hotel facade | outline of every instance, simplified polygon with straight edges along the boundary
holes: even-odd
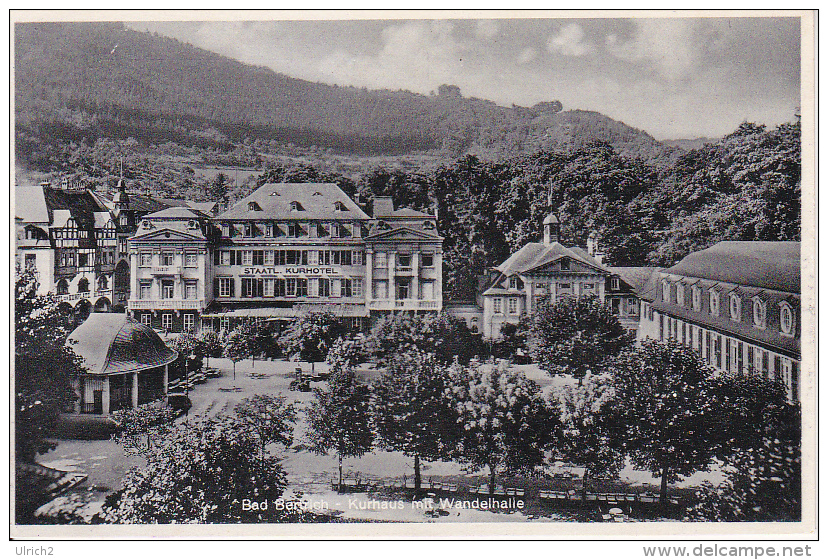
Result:
[[[281,321],[312,311],[329,311],[347,320],[355,329],[367,327],[370,316],[397,311],[440,311],[442,307],[442,239],[436,232],[436,216],[407,209],[394,209],[391,199],[380,197],[373,201],[373,218],[333,183],[265,184],[215,218],[191,208],[172,208],[144,216],[129,244],[132,280],[128,311],[140,322],[171,333],[204,328],[226,331],[242,320]]]

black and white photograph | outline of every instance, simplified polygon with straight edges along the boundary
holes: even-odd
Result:
[[[813,535],[817,525],[816,426],[817,422],[815,89],[815,11],[605,11],[91,12],[11,10],[10,102],[11,258],[11,537],[104,536],[408,537],[716,534]]]

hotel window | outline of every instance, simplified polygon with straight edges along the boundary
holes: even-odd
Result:
[[[352,281],[353,297],[363,297],[363,280],[360,278],[353,278]]]
[[[794,335],[794,312],[792,307],[786,302],[782,302],[780,305],[780,323],[781,333],[788,336]]]
[[[152,254],[147,252],[143,252],[139,254],[139,267],[150,267],[152,262]]]
[[[698,286],[694,286],[691,288],[692,308],[695,311],[701,311],[701,290]]]
[[[190,332],[194,330],[194,314],[189,313],[185,313],[183,316],[183,328],[184,332]]]
[[[217,264],[227,266],[231,264],[231,251],[222,251],[218,252],[219,257]]]
[[[220,330],[223,331],[229,331],[230,327],[230,321],[229,317],[221,317],[219,320]]]
[[[254,250],[252,257],[252,263],[255,267],[256,265],[260,266],[264,264],[264,250]]]
[[[321,297],[331,297],[331,280],[328,278],[319,278],[318,289],[318,295]]]
[[[681,282],[676,285],[676,297],[678,305],[684,307],[684,293],[685,291],[684,286]]]
[[[264,251],[264,265],[274,265],[275,262],[274,257],[274,251],[272,250],[268,250]]]
[[[225,237],[230,237],[231,235],[231,228],[230,224],[224,223],[222,225],[221,223],[222,236]]]
[[[430,267],[434,266],[434,255],[430,253],[424,253],[426,254],[422,254],[422,266],[425,267]]]
[[[161,280],[162,292],[162,299],[174,299],[174,282],[171,280]]]
[[[719,293],[715,290],[711,290],[709,294],[709,306],[710,314],[714,316],[719,316]]]
[[[340,293],[341,297],[353,297],[353,293],[352,280],[349,278],[343,278],[341,281],[341,289]]]
[[[251,238],[254,237],[254,228],[253,224],[247,222],[243,224],[243,237],[247,238]]]
[[[264,287],[263,279],[259,278],[242,278],[242,291],[241,293],[242,297],[252,298],[257,297],[263,297]]]
[[[263,297],[274,297],[274,278],[265,278],[264,280]]]
[[[493,298],[493,313],[496,314],[502,314],[503,311],[502,306],[502,298],[496,297],[497,298]]]
[[[354,250],[352,253],[352,264],[355,265],[362,265],[363,263],[363,252],[359,250]]]
[[[428,301],[434,300],[434,281],[426,280],[428,281],[424,281],[421,285],[422,293],[421,299]]]
[[[186,252],[185,255],[185,267],[198,267],[198,254],[193,252]]]
[[[401,300],[405,300],[411,298],[410,287],[410,279],[406,278],[398,279],[397,284],[397,299]]]
[[[753,307],[753,322],[756,327],[762,329],[766,328],[766,304],[762,300],[758,298],[754,298],[752,301]]]
[[[174,257],[175,257],[174,253],[170,252],[163,252],[162,255],[162,265],[165,266],[173,266],[174,264]]]
[[[627,298],[627,307],[626,311],[628,315],[637,315],[639,312],[639,301],[635,298]]]
[[[165,331],[170,331],[172,328],[173,321],[172,320],[172,314],[168,313],[164,313],[166,314],[162,314],[162,329],[167,330]]]
[[[307,278],[297,278],[296,285],[296,297],[308,297],[308,282]]]
[[[243,251],[242,252],[242,259],[241,264],[244,265],[252,265],[253,263],[253,251],[251,250],[245,250]]]
[[[197,299],[197,289],[198,281],[185,281],[185,299]]]
[[[294,222],[290,222],[288,225],[288,237],[295,238],[301,237],[300,236],[301,229],[298,223]]]
[[[218,292],[219,297],[233,297],[233,278],[224,277],[222,278],[218,278],[219,294]]]
[[[722,368],[722,337],[719,335],[714,335],[714,343],[715,363],[716,367],[720,369]]]
[[[102,291],[108,289],[108,281],[107,277],[103,275],[99,277],[98,282],[98,290]]]
[[[511,315],[517,315],[518,311],[518,302],[517,298],[509,298],[508,301],[508,313]]]
[[[141,281],[139,285],[140,295],[140,300],[146,300],[151,299],[152,281]]]
[[[398,265],[402,268],[406,268],[411,267],[411,254],[399,254],[398,257]]]
[[[340,233],[340,226],[338,223],[334,223],[330,225],[330,234],[332,238],[338,238],[341,236]]]
[[[708,363],[712,363],[711,357],[712,353],[711,336],[711,331],[705,331],[706,351],[706,360]]]
[[[56,291],[58,295],[63,295],[68,294],[68,283],[66,279],[60,279],[57,283],[56,287]]]
[[[373,297],[376,299],[388,299],[388,282],[385,280],[375,280],[373,288]]]
[[[383,252],[376,252],[374,262],[375,268],[387,268],[387,253]]]
[[[738,295],[734,294],[729,294],[729,312],[731,320],[738,322],[742,321],[741,320],[741,299]]]
[[[611,280],[611,289],[614,290],[619,290],[620,288],[620,279],[614,276]]]
[[[141,315],[141,323],[148,326],[151,326],[152,313],[145,313]]]
[[[274,297],[285,297],[287,292],[286,291],[286,280],[282,278],[276,278],[274,284]]]
[[[273,234],[273,225],[272,223],[268,223],[264,225],[265,232],[265,236],[270,238],[274,237]]]

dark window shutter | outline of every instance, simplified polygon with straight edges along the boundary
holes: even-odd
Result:
[[[230,264],[232,265],[236,265],[236,251],[230,251]]]
[[[230,297],[235,297],[235,278],[231,278],[230,281]]]
[[[214,254],[214,265],[219,265],[220,263],[220,251],[215,251]]]
[[[214,282],[214,297],[217,298],[219,297],[219,279],[215,277]]]

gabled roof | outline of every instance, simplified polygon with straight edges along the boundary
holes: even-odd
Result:
[[[336,219],[340,220],[357,219],[364,220],[371,219],[334,183],[270,183],[264,185],[232,206],[229,210],[219,215],[217,219],[268,219],[277,220],[300,219]],[[291,205],[295,201],[301,206],[302,210],[292,210]],[[344,206],[344,210],[336,210],[335,206],[338,201]],[[255,203],[253,211],[249,209],[249,203]]]
[[[525,273],[564,257],[570,258],[609,274],[610,272],[605,266],[599,263],[585,251],[579,248],[568,248],[557,242],[548,244],[532,242],[525,245],[495,269],[507,276],[518,273]]]
[[[48,224],[50,220],[45,198],[43,186],[17,186],[15,189],[15,216],[25,222],[34,223],[41,223]]]
[[[177,352],[168,348],[155,331],[123,314],[109,313],[92,313],[87,320],[72,332],[67,339],[67,345],[83,359],[83,364],[91,374],[118,374],[162,366],[170,363],[177,358]]]
[[[389,229],[381,230],[375,227],[371,229],[371,233],[365,237],[366,240],[375,241],[390,240],[394,240],[402,238],[411,238],[438,241],[444,239],[436,233],[436,229],[432,230],[426,230],[421,227],[413,227],[409,224],[394,227],[393,226]]]
[[[186,220],[197,219],[203,216],[200,212],[192,210],[186,207],[180,206],[182,207],[170,207],[144,216],[143,219],[156,220],[170,219],[175,220]]]
[[[95,213],[100,212],[109,212],[109,209],[105,206],[89,190],[66,190],[50,187],[38,187],[42,190],[46,206],[50,215],[50,222],[54,221],[56,225],[63,225],[69,219],[62,214],[59,219],[55,216],[55,212],[66,211],[76,222],[79,228],[91,228],[96,224]]]
[[[707,279],[733,284],[757,287],[792,293],[800,293],[800,242],[728,241],[724,241],[704,250],[691,253],[665,273]]]

